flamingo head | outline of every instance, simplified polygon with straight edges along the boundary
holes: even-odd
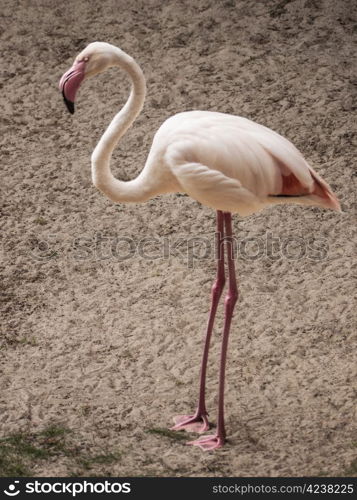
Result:
[[[62,93],[65,103],[69,112],[73,115],[74,109],[75,97],[80,86],[85,79],[99,73],[116,64],[115,51],[116,47],[104,42],[93,42],[86,47],[76,58],[71,68],[62,75],[59,84],[59,88]]]

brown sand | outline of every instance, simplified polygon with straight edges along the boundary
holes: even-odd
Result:
[[[2,318],[0,419],[1,435],[20,430],[35,432],[54,422],[67,425],[90,451],[119,449],[125,458],[108,467],[98,465],[91,473],[121,475],[204,475],[271,476],[344,474],[355,457],[356,436],[353,426],[355,375],[352,350],[356,347],[353,265],[355,171],[353,149],[356,127],[352,121],[353,101],[353,1],[172,1],[81,0],[77,2],[44,0],[1,0],[2,110],[2,209],[4,313]],[[213,255],[198,259],[189,267],[184,253],[176,249],[170,259],[156,254],[167,243],[198,236],[213,240],[214,213],[184,196],[164,196],[142,205],[116,206],[95,190],[90,181],[90,153],[116,109],[124,103],[129,90],[125,77],[115,70],[87,83],[80,93],[75,116],[67,114],[57,89],[58,79],[80,49],[93,40],[105,40],[126,49],[141,65],[147,77],[148,96],[144,111],[114,154],[113,171],[124,180],[134,177],[142,168],[154,133],[164,119],[177,112],[192,109],[216,110],[243,115],[273,128],[292,140],[341,198],[344,214],[299,207],[276,207],[243,220],[235,219],[235,229],[240,239],[264,242],[268,232],[286,246],[276,259],[265,253],[255,260],[243,252],[237,262],[241,294],[232,330],[227,377],[227,426],[230,444],[210,455],[163,436],[148,433],[149,429],[169,426],[173,415],[194,409],[202,342],[214,269]],[[220,313],[209,366],[209,406],[215,419],[219,347]],[[152,259],[139,254],[120,260],[126,250],[123,239],[115,249],[115,238],[132,238],[135,245],[144,237],[156,238],[148,246]],[[69,475],[68,458],[60,456],[37,466],[37,475]],[[95,244],[98,234],[109,239]]]

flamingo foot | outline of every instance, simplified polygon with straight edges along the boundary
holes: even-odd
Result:
[[[188,432],[193,432],[202,433],[207,431],[210,427],[206,414],[201,414],[196,412],[196,415],[179,415],[173,418],[175,425],[170,429],[177,431],[184,430]]]
[[[225,442],[224,438],[217,435],[217,434],[215,435],[211,435],[200,438],[200,439],[188,442],[186,444],[200,447],[202,450],[206,451],[210,451],[219,448],[223,446]]]

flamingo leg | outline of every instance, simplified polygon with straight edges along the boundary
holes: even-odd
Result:
[[[222,211],[217,211],[217,231],[216,235],[217,257],[217,272],[216,279],[212,287],[211,296],[211,307],[207,327],[201,367],[198,405],[196,411],[193,415],[181,415],[174,417],[175,424],[171,430],[185,430],[189,432],[197,432],[201,433],[206,431],[210,428],[208,420],[205,399],[206,375],[208,357],[210,344],[217,308],[225,283],[224,256],[223,242],[224,240],[224,215]]]
[[[217,429],[215,435],[206,436],[198,440],[193,441],[187,444],[195,445],[206,451],[221,447],[224,444],[226,435],[224,419],[224,397],[225,375],[228,342],[230,329],[235,305],[238,298],[238,290],[235,272],[234,255],[232,232],[232,222],[230,213],[224,213],[225,239],[229,277],[229,286],[225,301],[225,319],[222,342],[220,363],[219,384],[218,416]]]

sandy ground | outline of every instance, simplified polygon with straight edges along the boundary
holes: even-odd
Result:
[[[53,422],[70,427],[80,445],[92,450],[120,450],[123,458],[109,466],[96,465],[92,474],[219,476],[283,476],[344,474],[356,456],[356,432],[353,426],[356,382],[353,353],[356,343],[353,267],[353,240],[355,236],[355,123],[352,119],[354,90],[353,1],[173,1],[19,1],[1,0],[1,91],[2,245],[3,305],[0,368],[0,436],[19,431],[36,432]],[[235,218],[235,231],[243,244],[237,262],[241,294],[232,330],[227,377],[227,425],[229,445],[209,455],[168,437],[147,431],[169,426],[173,415],[194,409],[202,342],[214,269],[213,252],[186,251],[187,240],[200,236],[205,248],[214,242],[214,212],[183,196],[162,196],[143,205],[119,206],[107,201],[90,183],[90,153],[113,114],[125,102],[129,89],[126,77],[115,71],[97,77],[81,90],[74,118],[66,112],[56,85],[78,51],[94,40],[107,41],[122,47],[137,59],[147,76],[148,96],[144,111],[114,154],[113,170],[122,180],[134,177],[142,168],[155,131],[164,119],[177,112],[193,109],[218,110],[245,116],[271,127],[291,139],[332,186],[342,202],[343,214],[310,208],[276,207],[243,220]],[[221,316],[220,312],[209,365],[208,398],[212,421],[215,417]],[[68,457],[60,456],[36,465],[36,475],[69,475]],[[274,238],[274,254],[267,238]]]

